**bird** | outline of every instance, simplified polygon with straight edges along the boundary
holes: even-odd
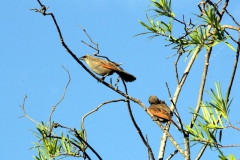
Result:
[[[120,65],[114,62],[106,60],[92,56],[87,54],[87,55],[82,56],[80,59],[86,62],[87,64],[91,69],[93,71],[97,74],[103,76],[102,79],[104,80],[105,77],[111,75],[115,72],[125,81],[127,82],[131,82],[137,79],[136,78],[136,77],[129,73],[128,73],[121,68]]]
[[[149,106],[148,110],[151,114],[157,118],[157,120],[158,120],[163,123],[171,121],[169,122],[171,122],[179,129],[177,130],[181,130],[177,124],[172,120],[172,115],[173,115],[171,110],[170,109],[164,101],[158,99],[155,95],[151,95],[148,100],[150,104],[150,108]]]

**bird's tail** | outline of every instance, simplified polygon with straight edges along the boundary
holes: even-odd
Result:
[[[119,71],[116,71],[116,72],[123,80],[127,82],[131,82],[137,79],[136,78],[136,77],[128,73],[123,70]]]

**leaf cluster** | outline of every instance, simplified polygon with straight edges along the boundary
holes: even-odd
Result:
[[[187,125],[185,125],[187,130],[190,134],[191,136],[191,140],[194,141],[200,142],[206,144],[211,148],[213,147],[219,149],[222,138],[223,130],[224,130],[226,125],[229,121],[228,115],[230,110],[229,108],[233,99],[230,101],[228,101],[228,97],[227,95],[224,99],[222,95],[220,83],[215,83],[216,90],[215,92],[212,88],[210,92],[206,91],[211,98],[210,102],[201,103],[201,114],[196,112],[194,109],[190,108],[192,110],[191,114],[195,114],[199,117],[198,118],[193,128],[191,128]]]
[[[79,140],[76,135],[72,134],[65,134],[61,131],[60,136],[57,136],[46,128],[48,128],[48,125],[47,125],[42,122],[42,124],[36,126],[38,132],[32,131],[34,134],[39,140],[38,142],[34,142],[34,147],[31,148],[33,149],[37,149],[38,155],[39,156],[34,156],[34,160],[48,160],[55,159],[57,156],[60,160],[61,159],[68,156],[77,157],[82,157],[81,153],[82,153],[87,149],[86,145]],[[80,131],[80,130],[76,132],[78,132],[78,136],[80,136],[84,138],[83,132]],[[53,122],[53,126],[49,127],[53,129],[55,124]]]
[[[177,19],[172,9],[171,4],[171,0],[152,0],[152,5],[151,3],[150,7],[154,8],[147,11],[153,11],[154,15],[150,18],[146,14],[148,24],[139,20],[139,22],[142,26],[148,30],[148,32],[144,32],[136,35],[137,37],[138,35],[153,34],[149,38],[150,40],[158,36],[163,36],[167,38],[166,40],[170,42],[170,45],[173,45],[173,49],[178,49],[180,48],[186,50],[186,52],[191,53],[197,46],[201,44],[208,50],[209,48],[214,46],[223,41],[228,47],[234,51],[237,51],[226,41],[230,36],[225,35],[224,31],[219,21],[219,17],[215,8],[209,5],[208,5],[207,9],[202,10],[202,15],[193,14],[198,18],[200,18],[200,22],[204,22],[197,24],[192,24],[191,19],[187,24],[183,17],[183,21]],[[173,22],[176,22],[182,24],[185,32],[180,35],[182,36],[175,36],[172,34],[173,26]],[[164,17],[169,19],[167,23],[159,19],[163,19]],[[188,50],[185,49],[188,48]]]

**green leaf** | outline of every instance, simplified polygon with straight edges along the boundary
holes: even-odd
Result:
[[[235,52],[236,52],[235,48],[232,46],[227,42],[225,42],[226,45]]]
[[[219,141],[221,144],[222,136],[222,130],[220,130],[219,135]]]
[[[62,145],[65,151],[67,151],[66,141],[64,140],[66,140],[62,132],[61,135]]]
[[[217,125],[211,124],[207,124],[207,127],[211,129],[222,129],[224,128]]]

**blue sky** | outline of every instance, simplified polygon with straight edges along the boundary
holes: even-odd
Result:
[[[18,117],[24,115],[19,105],[21,105],[25,94],[28,96],[25,106],[27,113],[38,122],[42,121],[47,122],[52,107],[61,97],[65,86],[68,80],[67,73],[62,69],[61,65],[68,69],[71,75],[71,81],[64,100],[57,108],[53,116],[53,120],[66,126],[80,128],[81,117],[105,101],[122,98],[121,96],[99,83],[74,61],[61,45],[56,29],[51,18],[29,10],[31,8],[39,8],[37,1],[25,1],[18,2],[14,1],[1,2],[0,27],[1,34],[0,38],[1,46],[0,71],[2,75],[0,79],[1,120],[1,159],[31,159],[37,152],[33,150],[29,150],[36,139],[30,130],[35,130],[35,124],[27,119]],[[123,62],[122,67],[128,72],[136,76],[138,80],[127,84],[129,95],[139,99],[148,107],[148,97],[153,94],[166,101],[170,105],[165,83],[168,82],[172,95],[175,93],[176,82],[173,62],[177,58],[165,59],[177,51],[165,46],[167,43],[164,38],[156,38],[149,42],[146,36],[132,37],[137,34],[146,31],[138,22],[138,20],[146,21],[146,11],[150,2],[146,0],[140,2],[136,0],[121,1],[99,0],[80,1],[73,0],[71,1],[41,1],[45,5],[50,7],[48,11],[54,13],[62,32],[65,42],[76,55],[80,57],[85,54],[93,54],[93,50],[80,41],[90,42],[78,25],[83,26],[94,41],[99,44],[100,54],[108,57],[118,63]],[[88,137],[88,141],[104,159],[147,159],[147,151],[131,121],[125,104],[122,102],[109,104],[104,106],[85,120],[85,125]],[[214,88],[214,81],[221,81],[223,94],[225,94],[229,81],[235,55],[225,44],[219,44],[214,50],[211,57],[206,89]],[[193,67],[179,98],[177,106],[184,123],[189,124],[190,115],[188,107],[195,108],[203,69],[205,51],[203,50]],[[131,102],[134,116],[144,135],[148,135],[149,142],[156,158],[158,153],[160,139],[162,132],[140,106]],[[239,87],[240,76],[237,72],[230,97],[234,97],[230,114],[232,124],[239,121],[240,92]],[[187,0],[183,2],[173,2],[173,10],[179,19],[183,14],[187,14],[185,18],[194,17],[191,13],[199,13],[196,5],[200,2]],[[223,134],[223,145],[239,144],[234,135],[238,136],[239,132],[228,128]],[[239,22],[239,2],[229,3],[229,10]],[[208,149],[203,158],[217,158],[218,151]],[[179,143],[183,142],[182,135],[178,133],[174,126],[170,131]],[[239,157],[239,149],[235,148],[222,149],[226,155],[232,153]],[[183,57],[179,62],[179,73],[182,74],[187,64]],[[166,156],[174,151],[172,144],[168,141]],[[193,146],[191,153],[193,159],[201,146]],[[234,24],[226,19],[223,19],[223,24]],[[182,32],[179,27],[174,34],[178,35]],[[124,90],[121,82],[118,89]],[[203,100],[209,99],[206,93]],[[179,152],[175,158],[181,158]],[[118,76],[112,75],[114,80]],[[104,79],[109,83],[109,78]]]

